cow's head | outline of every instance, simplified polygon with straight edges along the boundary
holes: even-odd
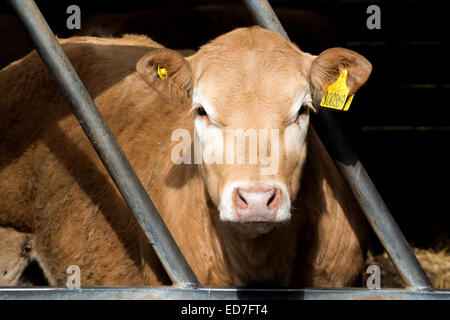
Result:
[[[154,50],[140,60],[136,69],[159,92],[171,99],[176,98],[187,99],[192,107],[195,137],[193,141],[197,146],[197,160],[210,198],[220,211],[220,220],[231,222],[240,230],[259,234],[270,231],[277,223],[289,221],[291,215],[291,201],[296,195],[300,187],[300,179],[307,154],[307,138],[310,113],[317,108],[327,86],[335,82],[343,68],[348,70],[347,83],[351,95],[368,79],[372,65],[362,56],[350,50],[339,48],[329,49],[316,56],[303,52],[296,46],[275,33],[258,27],[237,29],[219,37],[203,47],[188,59],[169,49]],[[157,72],[158,65],[166,68],[162,74]]]

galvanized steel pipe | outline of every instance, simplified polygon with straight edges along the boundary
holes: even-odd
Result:
[[[38,52],[87,136],[140,225],[151,244],[169,276],[175,285],[194,286],[199,285],[198,281],[169,231],[117,142],[96,106],[55,37],[33,0],[9,0],[12,6],[28,32]]]
[[[316,128],[326,147],[356,198],[365,214],[369,222],[406,284],[411,287],[418,288],[432,288],[432,284],[426,275],[404,236],[396,223],[350,144],[345,137],[332,112],[321,108],[318,113],[318,124]],[[286,32],[280,23],[268,0],[243,0],[260,26],[279,33],[286,39],[290,40]]]

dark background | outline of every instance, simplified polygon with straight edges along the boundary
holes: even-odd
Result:
[[[311,1],[272,0],[271,5],[277,9],[280,19],[291,38],[302,50],[317,54],[330,47],[341,46],[354,50],[368,58],[373,64],[373,72],[367,84],[356,94],[349,112],[334,112],[368,172],[408,240],[415,246],[439,249],[449,243],[449,173],[450,157],[447,151],[450,137],[450,95],[449,28],[450,1]],[[219,35],[235,28],[255,24],[240,1],[115,1],[64,1],[36,1],[54,32],[61,37],[83,34],[102,36],[119,36],[123,33],[143,33],[166,46],[175,49],[196,48]],[[21,25],[11,17],[12,11],[5,2],[0,3],[0,50],[13,52],[0,60],[0,68],[31,50],[31,43],[21,32]],[[81,30],[75,32],[66,29],[66,7],[75,3],[81,7]],[[375,3],[381,7],[381,30],[370,30],[366,27],[367,7]],[[105,13],[130,14],[127,16],[97,16]],[[294,10],[307,10],[302,13]]]

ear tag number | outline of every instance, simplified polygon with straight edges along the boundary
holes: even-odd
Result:
[[[346,68],[340,74],[336,82],[332,84],[327,87],[326,92],[321,101],[320,106],[344,111],[347,111],[349,108],[354,96],[354,94],[347,99],[349,92],[346,82],[348,71]]]
[[[165,80],[168,74],[167,69],[167,68],[163,66],[158,64],[158,67],[157,72],[159,76],[162,80]]]

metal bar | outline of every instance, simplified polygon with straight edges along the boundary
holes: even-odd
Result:
[[[269,2],[268,1],[248,0],[244,0],[249,10],[260,26],[278,33],[286,39],[290,41],[289,37],[281,24],[277,16],[273,10]]]
[[[355,196],[371,225],[397,269],[405,283],[409,286],[417,288],[431,288],[432,285],[392,216],[350,144],[345,137],[338,123],[330,111],[320,108],[318,114],[318,124],[316,128],[326,147]],[[263,27],[279,33],[287,40],[290,40],[267,0],[244,0],[246,4],[258,23]]]
[[[79,289],[57,288],[17,288],[5,287],[0,289],[0,300],[82,300],[135,299],[147,299],[208,300],[310,300],[332,299],[337,300],[359,299],[366,300],[450,300],[450,290],[415,290],[393,289],[381,289],[375,290],[350,288],[340,289],[250,289],[224,288],[187,288],[165,287],[141,288],[83,288]]]
[[[195,286],[199,283],[176,243],[124,154],[89,94],[79,78],[38,8],[33,0],[9,0],[12,6],[28,32],[38,52],[90,141],[140,225],[172,281],[177,285]]]
[[[395,221],[359,159],[351,146],[346,139],[338,123],[330,112],[324,112],[321,110],[318,114],[318,118],[321,135],[338,168],[346,179],[349,186],[359,203],[369,222],[400,274],[402,278],[408,286],[419,288],[429,288],[433,286],[425,273],[403,234]]]

